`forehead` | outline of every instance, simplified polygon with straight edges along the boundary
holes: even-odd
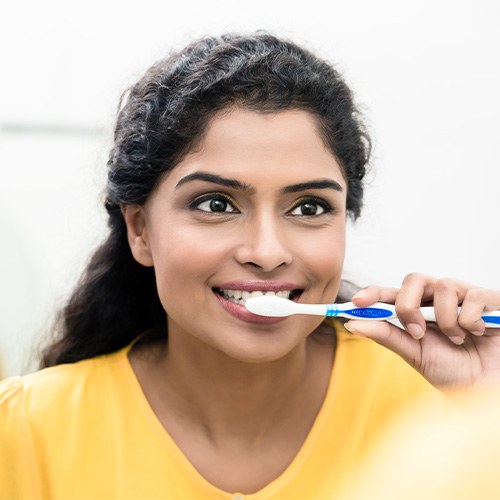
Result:
[[[209,123],[202,139],[195,150],[189,153],[169,174],[173,181],[199,170],[209,171],[218,174],[245,177],[248,181],[260,174],[271,176],[275,173],[280,174],[284,184],[296,182],[313,177],[330,177],[345,186],[341,168],[333,154],[326,146],[321,136],[316,118],[309,112],[301,110],[289,110],[272,113],[263,113],[240,108],[231,108],[215,115]]]

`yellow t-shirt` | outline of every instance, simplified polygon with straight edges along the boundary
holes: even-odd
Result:
[[[340,331],[334,365],[325,400],[312,428],[297,456],[283,473],[260,491],[247,495],[222,491],[207,482],[188,461],[162,426],[147,402],[127,357],[130,346],[117,352],[76,363],[56,366],[22,377],[13,377],[0,383],[0,499],[7,499],[178,499],[315,499],[338,498],[339,486],[347,474],[372,447],[390,424],[392,418],[412,400],[424,398],[448,408],[447,399],[396,355],[370,341]]]

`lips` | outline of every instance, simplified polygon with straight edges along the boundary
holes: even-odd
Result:
[[[220,286],[211,288],[219,302],[227,312],[241,320],[252,323],[275,323],[286,318],[266,317],[256,315],[247,310],[244,306],[245,301],[251,297],[266,295],[274,295],[293,300],[298,300],[304,289],[294,283],[278,281],[236,281],[220,284]]]
[[[225,289],[214,289],[214,291],[226,299],[236,303],[244,305],[247,299],[253,297],[257,297],[265,295],[270,295],[288,299],[291,300],[299,293],[299,290],[286,290],[274,292],[275,291],[260,291],[262,290],[254,291],[237,290]]]

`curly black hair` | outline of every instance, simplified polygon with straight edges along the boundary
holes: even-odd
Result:
[[[114,351],[126,345],[143,332],[160,329],[166,332],[167,317],[158,297],[153,269],[141,266],[133,258],[128,244],[125,224],[120,208],[120,204],[144,204],[165,173],[171,170],[191,150],[199,143],[212,117],[221,110],[236,106],[263,113],[272,113],[289,109],[304,109],[316,118],[324,142],[339,162],[347,183],[347,211],[352,218],[358,218],[362,206],[363,180],[369,160],[371,143],[359,111],[354,103],[352,92],[332,65],[294,43],[265,32],[257,32],[249,35],[227,34],[217,37],[205,37],[155,63],[134,86],[123,95],[115,129],[114,142],[107,165],[108,177],[105,206],[108,212],[110,230],[107,238],[93,255],[76,288],[58,317],[55,331],[56,337],[43,352],[41,367],[79,360]]]

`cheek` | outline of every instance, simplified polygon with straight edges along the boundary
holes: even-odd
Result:
[[[226,242],[220,239],[202,237],[196,229],[184,227],[181,231],[178,227],[171,230],[166,226],[152,241],[152,251],[158,289],[161,301],[165,308],[174,300],[180,299],[185,300],[190,297],[200,296],[206,293],[206,287],[203,286],[211,276],[227,258],[230,251]]]
[[[341,227],[326,231],[319,231],[314,237],[308,238],[304,238],[295,244],[301,249],[300,254],[300,259],[304,262],[315,277],[321,280],[340,280],[345,254],[345,233]]]

